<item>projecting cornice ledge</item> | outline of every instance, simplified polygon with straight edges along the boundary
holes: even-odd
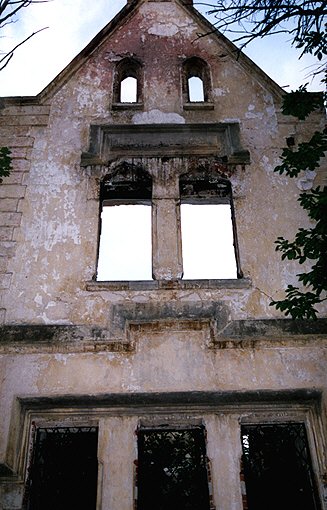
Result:
[[[90,130],[88,151],[82,154],[81,166],[100,165],[108,165],[112,161],[119,159],[142,158],[213,157],[218,158],[228,165],[250,164],[250,156],[249,151],[243,148],[240,141],[240,128],[238,123],[216,123],[214,124],[153,124],[131,125],[91,125]]]
[[[143,328],[154,331],[167,331],[171,328],[186,331],[193,331],[204,329],[208,332],[207,337],[207,348],[211,349],[242,348],[262,348],[297,347],[327,344],[327,319],[319,319],[315,321],[295,321],[286,319],[256,320],[238,320],[227,322],[227,311],[223,304],[213,302],[204,307],[198,307],[185,303],[180,307],[167,306],[160,310],[152,306],[146,306],[142,304],[118,305],[113,306],[110,315],[110,328],[105,328],[86,326],[50,325],[6,325],[0,327],[0,353],[5,354],[48,353],[69,352],[75,353],[84,352],[94,353],[103,351],[120,352],[132,352],[135,348],[135,333],[142,332]]]

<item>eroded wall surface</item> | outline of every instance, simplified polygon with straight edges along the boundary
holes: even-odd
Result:
[[[292,325],[268,303],[283,296],[285,285],[297,283],[298,265],[281,260],[273,245],[277,236],[292,237],[300,225],[306,227],[309,221],[297,201],[300,191],[326,183],[326,166],[292,180],[273,172],[287,137],[293,137],[296,145],[325,123],[324,116],[318,112],[302,123],[280,113],[281,91],[247,59],[238,58],[229,45],[212,34],[198,39],[199,25],[191,11],[178,3],[141,1],[137,10],[128,10],[125,20],[86,55],[80,54],[69,72],[57,78],[45,92],[35,98],[4,98],[0,113],[1,143],[12,148],[13,170],[0,186],[0,376],[0,462],[17,476],[15,490],[11,481],[5,481],[0,509],[13,510],[21,507],[29,419],[22,418],[22,399],[82,395],[194,392],[320,391],[319,420],[315,433],[324,444],[324,402],[326,387],[326,310],[316,325]],[[181,266],[176,238],[179,176],[198,161],[190,144],[183,147],[183,154],[162,155],[158,144],[155,156],[124,156],[124,149],[115,157],[104,158],[105,149],[99,141],[99,152],[90,156],[92,126],[129,126],[131,135],[151,124],[154,131],[162,126],[190,125],[237,125],[244,161],[222,164],[217,153],[221,171],[232,183],[242,279],[223,281],[182,281],[178,276]],[[157,280],[150,282],[96,282],[98,252],[100,181],[122,163],[142,164],[155,183],[162,215],[156,224]],[[119,416],[100,418],[105,421],[102,457],[104,473],[100,490],[103,508],[132,508],[133,500],[130,484],[134,474],[122,465],[135,445],[129,434],[138,424],[137,418]],[[237,460],[229,450],[223,454],[213,443],[214,431],[208,438],[213,467],[215,504],[224,510],[241,509],[241,492],[235,481],[238,477],[240,449],[237,438],[237,418],[228,416],[217,422],[210,411],[206,424],[211,431],[219,429],[235,448]],[[142,64],[144,85],[141,105],[112,105],[116,64],[124,57],[137,58]],[[185,104],[182,89],[182,65],[186,58],[200,57],[209,65],[211,82],[210,105]],[[119,444],[124,444],[118,473],[125,473],[121,488],[117,478],[112,492],[105,481],[115,452],[108,459],[104,453],[111,448],[108,434],[117,434],[122,420]],[[224,486],[220,459],[230,462],[233,481]],[[322,446],[315,467],[321,488],[325,466]],[[211,168],[216,158],[201,154],[201,166]],[[191,411],[198,418],[209,412]],[[120,139],[123,149],[126,142],[123,134]],[[145,416],[144,408],[135,414]]]

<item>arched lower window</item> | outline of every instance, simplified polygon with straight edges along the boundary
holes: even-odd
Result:
[[[194,103],[209,102],[211,98],[211,84],[209,68],[207,63],[199,57],[193,57],[186,60],[183,65],[183,97],[184,103]]]
[[[115,74],[113,94],[113,103],[134,104],[142,103],[143,99],[143,81],[142,66],[137,60],[130,58],[125,58],[117,64]]]

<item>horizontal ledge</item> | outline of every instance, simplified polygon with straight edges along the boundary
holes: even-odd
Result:
[[[176,280],[151,280],[129,281],[90,281],[86,282],[85,287],[87,291],[120,291],[124,290],[139,291],[166,290],[172,290],[199,289],[242,289],[251,287],[251,280],[247,278],[241,278],[239,279],[212,279]]]
[[[201,110],[199,111],[208,110],[214,110],[214,103],[200,102],[190,102],[188,103],[184,103],[183,105],[183,109],[186,110]]]
[[[112,110],[143,110],[143,103],[126,103],[122,102],[120,103],[113,103],[112,106]]]
[[[321,391],[318,389],[300,389],[291,390],[268,390],[238,391],[240,390],[222,392],[218,391],[205,391],[175,392],[161,393],[157,392],[145,393],[128,393],[112,394],[90,395],[71,395],[40,397],[29,396],[17,398],[22,408],[33,410],[49,409],[58,407],[63,408],[79,408],[84,407],[93,409],[97,407],[105,408],[126,407],[130,408],[145,407],[192,406],[218,407],[229,405],[245,405],[258,403],[260,405],[276,403],[315,402],[319,402],[321,398]]]

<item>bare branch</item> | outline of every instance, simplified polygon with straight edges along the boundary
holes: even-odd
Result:
[[[0,28],[2,28],[4,23],[9,19],[13,18],[22,8],[25,8],[33,4],[46,3],[49,1],[47,0],[4,0],[0,2]]]
[[[48,28],[49,27],[45,27],[43,28],[38,30],[29,35],[29,36],[19,43],[2,57],[0,59],[0,71],[4,69],[8,64],[12,57],[13,57],[14,51],[30,39],[35,35],[44,30]]]
[[[307,53],[313,53],[321,61],[322,55],[326,55],[326,40],[327,4],[326,0],[315,1],[310,0],[217,0],[214,2],[200,2],[196,5],[203,5],[209,8],[208,14],[214,15],[217,21],[214,23],[215,29],[226,33],[239,35],[233,42],[240,42],[242,49],[255,39],[282,32],[291,35],[291,43],[302,50],[302,54]]]

